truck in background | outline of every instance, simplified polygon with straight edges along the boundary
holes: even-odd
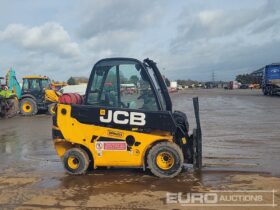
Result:
[[[264,95],[271,95],[269,96],[275,95],[280,92],[280,63],[276,63],[268,65],[267,64],[264,68],[263,66],[262,86],[262,90]]]

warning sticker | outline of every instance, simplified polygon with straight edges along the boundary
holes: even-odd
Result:
[[[104,150],[108,150],[123,151],[123,150],[125,151],[127,150],[127,146],[126,142],[104,142]]]
[[[104,149],[104,147],[103,142],[96,142],[96,146],[95,144],[96,150],[99,150],[97,151],[102,150]]]
[[[127,149],[127,143],[125,142],[114,141],[106,142],[102,141],[104,142],[96,142],[96,143],[95,147],[97,151],[105,150],[108,151],[126,151]]]

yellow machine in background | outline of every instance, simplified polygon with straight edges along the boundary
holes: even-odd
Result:
[[[23,78],[23,82],[20,101],[20,112],[24,115],[35,115],[40,110],[48,110],[49,114],[54,114],[54,108],[58,100],[60,93],[52,89],[51,88],[51,82],[49,78],[45,76],[26,76],[24,77]]]
[[[46,89],[45,92],[45,100],[46,102],[50,102],[50,104],[48,106],[48,112],[52,115],[56,114],[55,113],[55,106],[58,102],[59,97],[61,94],[61,93],[55,90]]]
[[[6,77],[6,83],[9,90],[16,94],[19,101],[19,106],[21,114],[26,115],[32,115],[36,114],[40,110],[48,110],[50,114],[54,114],[54,108],[58,100],[59,95],[60,97],[60,92],[57,91],[59,88],[68,85],[65,83],[52,83],[48,77],[44,76],[24,76],[23,79],[22,88],[17,80],[14,69],[10,68],[7,72]]]

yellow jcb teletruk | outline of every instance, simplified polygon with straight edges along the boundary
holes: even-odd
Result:
[[[53,117],[53,138],[56,151],[61,158],[66,171],[70,174],[78,175],[86,173],[89,167],[94,169],[100,167],[138,167],[149,170],[158,177],[174,177],[181,172],[184,163],[193,164],[194,168],[202,168],[202,142],[199,115],[198,98],[193,98],[197,127],[189,135],[189,126],[186,115],[179,111],[172,111],[172,103],[165,83],[155,63],[151,59],[146,59],[142,62],[131,58],[109,58],[98,61],[94,66],[90,76],[83,104],[57,104],[56,113]]]

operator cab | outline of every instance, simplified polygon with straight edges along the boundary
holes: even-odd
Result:
[[[44,98],[44,90],[46,89],[50,89],[51,80],[47,77],[35,76],[27,76],[23,78],[22,95],[26,95],[26,94],[34,96],[36,99],[43,100]]]
[[[90,105],[130,109],[134,109],[146,111],[167,111],[166,96],[164,96],[160,83],[164,83],[162,77],[158,78],[153,68],[146,62],[141,62],[135,59],[127,58],[113,58],[109,59],[104,59],[100,61],[94,66],[89,82],[86,95],[86,104]]]

